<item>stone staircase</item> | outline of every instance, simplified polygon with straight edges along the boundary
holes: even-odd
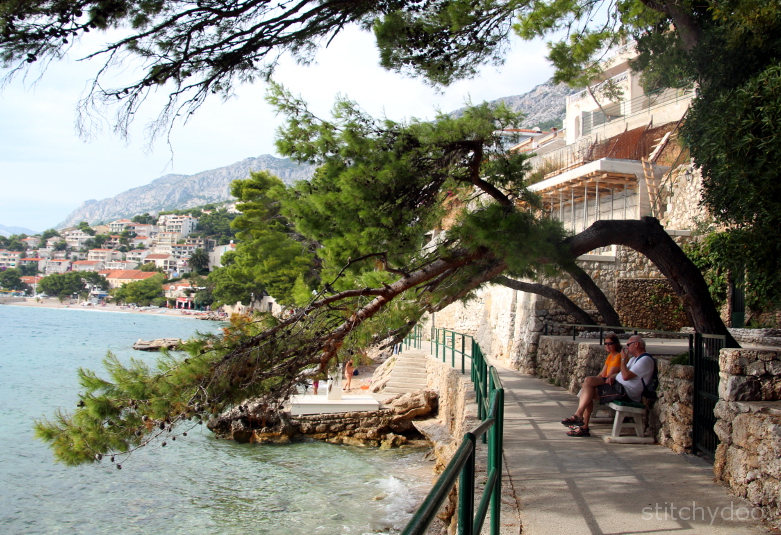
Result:
[[[396,394],[414,392],[426,388],[427,384],[426,365],[427,353],[419,350],[407,350],[396,356],[397,360],[391,372],[390,378],[382,392],[384,394]]]

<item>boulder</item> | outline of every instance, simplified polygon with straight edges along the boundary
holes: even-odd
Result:
[[[430,418],[436,416],[438,401],[437,393],[431,389],[402,394],[388,401],[386,408],[376,411],[306,415],[294,417],[283,411],[275,412],[262,402],[250,402],[222,414],[211,420],[207,426],[219,438],[232,439],[240,442],[277,443],[303,437],[335,443],[388,448],[401,446],[411,439],[419,439],[423,436],[413,423],[423,418]]]
[[[173,339],[165,338],[163,339],[156,339],[151,341],[147,341],[140,339],[133,345],[133,349],[143,351],[158,351],[162,349],[176,350],[182,343],[182,339]]]

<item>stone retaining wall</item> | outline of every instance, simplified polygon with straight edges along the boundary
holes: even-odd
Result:
[[[658,400],[654,403],[646,423],[649,431],[659,443],[679,453],[691,451],[693,377],[693,367],[683,365],[670,365],[670,356],[653,355],[657,360],[659,377]],[[537,356],[537,376],[563,387],[573,394],[577,394],[585,377],[597,375],[603,366],[606,355],[604,349],[596,344],[544,336],[540,338]]]
[[[637,328],[671,331],[679,331],[682,327],[690,325],[680,299],[675,293],[667,280],[663,278],[649,278],[645,279],[620,279],[616,281],[617,293],[615,304],[616,311],[619,315],[622,325],[630,325]]]
[[[720,375],[719,400],[714,411],[717,419],[715,430],[721,442],[715,453],[714,472],[717,478],[725,482],[736,495],[747,499],[761,509],[764,518],[781,529],[781,350],[722,349],[719,358]]]

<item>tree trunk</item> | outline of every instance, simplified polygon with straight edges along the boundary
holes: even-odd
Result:
[[[544,285],[535,283],[528,283],[511,279],[505,276],[499,276],[494,278],[491,282],[505,286],[519,291],[536,294],[550,299],[563,309],[568,314],[574,316],[576,323],[580,323],[586,325],[592,325],[597,323],[589,314],[579,307],[560,291]]]
[[[650,217],[645,217],[640,220],[609,220],[598,221],[584,231],[575,236],[566,239],[565,242],[574,258],[597,248],[615,244],[627,246],[648,257],[668,280],[674,290],[682,299],[684,308],[692,320],[697,331],[708,334],[726,335],[726,347],[740,347],[724,324],[711,298],[708,287],[699,270],[665,231],[657,219]]]
[[[594,304],[602,317],[602,322],[606,325],[616,327],[621,326],[620,318],[612,305],[602,291],[585,271],[574,263],[572,266],[565,269],[582,288]]]

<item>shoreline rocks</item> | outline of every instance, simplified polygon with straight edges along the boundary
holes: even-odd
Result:
[[[165,339],[158,339],[147,341],[140,339],[132,346],[134,350],[145,351],[158,351],[162,349],[175,350],[182,344],[182,339],[163,338]]]
[[[297,438],[308,438],[333,443],[385,448],[396,447],[425,438],[413,423],[417,420],[436,417],[438,406],[438,394],[433,390],[422,390],[396,396],[386,401],[385,407],[377,411],[369,411],[293,416],[286,412],[273,413],[261,402],[252,402],[222,414],[208,422],[207,426],[218,438],[231,439],[241,443],[287,443]]]

